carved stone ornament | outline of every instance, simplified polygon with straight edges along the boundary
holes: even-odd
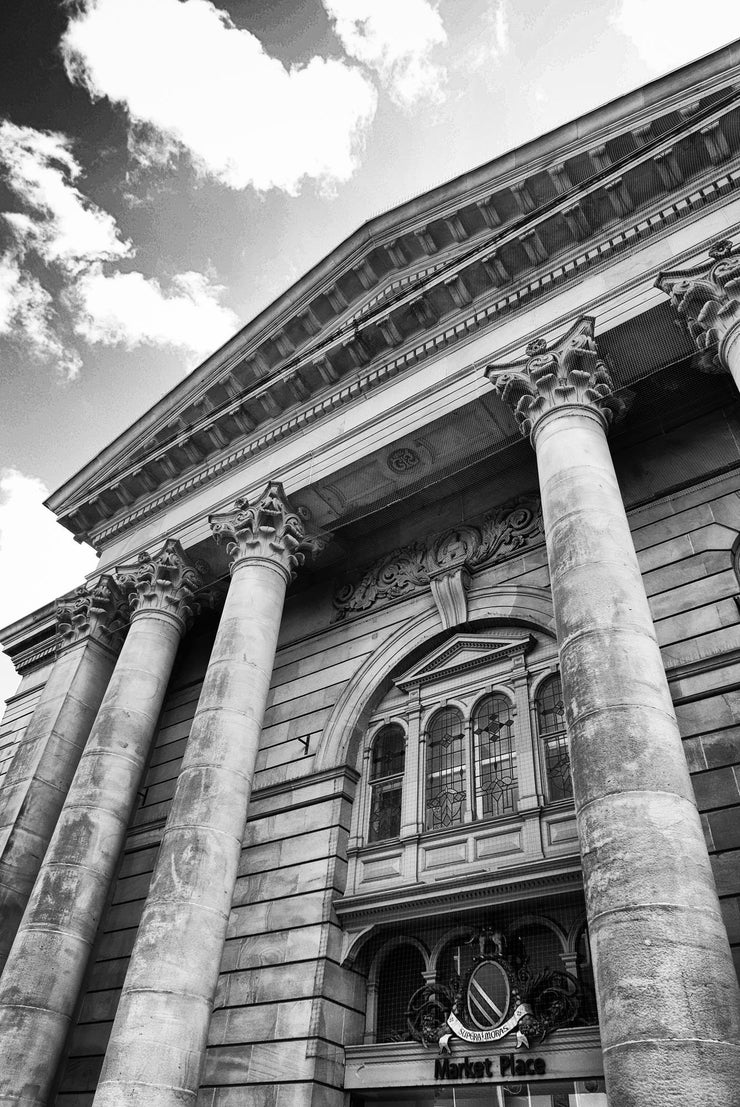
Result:
[[[230,558],[232,571],[240,561],[252,558],[267,559],[277,563],[291,580],[304,560],[306,548],[320,548],[320,539],[309,539],[299,515],[293,511],[279,482],[270,482],[258,500],[251,506],[246,499],[236,500],[234,511],[210,516],[209,521],[216,543],[226,542],[226,551]]]
[[[469,570],[507,559],[526,547],[543,541],[544,536],[539,499],[532,496],[522,496],[508,502],[485,516],[479,525],[465,525],[444,531],[427,543],[416,542],[394,550],[371,565],[360,577],[342,584],[336,591],[333,601],[339,620],[352,612],[364,611],[380,603],[386,603],[425,591],[440,574],[460,569]],[[458,588],[451,586],[450,595],[443,598],[440,612],[444,622],[463,611],[466,575],[460,574]]]
[[[607,426],[627,410],[624,400],[614,395],[612,379],[604,363],[599,357],[594,336],[594,320],[584,316],[568,333],[548,347],[544,339],[539,338],[528,344],[526,359],[502,365],[488,365],[486,374],[503,400],[512,408],[522,434],[531,437],[541,418],[553,410],[566,406],[589,406],[599,413]]]
[[[656,286],[669,296],[672,304],[684,321],[687,329],[700,354],[699,365],[704,372],[728,372],[729,367],[723,357],[722,342],[734,328],[740,325],[740,247],[735,247],[729,239],[721,239],[709,251],[709,260],[693,268],[662,271],[656,281]]]
[[[107,646],[113,646],[119,642],[128,623],[125,594],[111,575],[103,575],[97,583],[91,586],[81,586],[72,593],[57,602],[56,618],[60,641],[63,646],[72,645],[88,637],[93,638]]]
[[[470,969],[462,976],[427,984],[412,995],[406,1011],[409,1036],[425,1047],[438,1046],[440,1053],[450,1053],[449,1040],[455,1036],[469,1043],[496,1043],[511,1034],[516,1034],[516,1048],[530,1049],[554,1030],[575,1023],[578,1019],[582,996],[578,979],[566,971],[555,969],[533,972],[521,937],[510,944],[503,932],[488,927],[473,933],[468,943],[477,947]]]
[[[194,597],[198,589],[202,587],[207,566],[204,562],[193,563],[187,556],[180,543],[173,539],[168,539],[159,554],[153,556],[143,550],[134,564],[117,567],[117,582],[129,595],[129,603],[134,613],[149,611],[164,611],[179,619],[186,628],[199,609],[199,604]]]

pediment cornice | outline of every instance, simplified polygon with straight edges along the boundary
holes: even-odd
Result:
[[[465,672],[484,667],[507,658],[523,657],[534,645],[534,636],[527,634],[457,634],[450,640],[434,650],[395,681],[396,685],[403,690],[438,681]]]
[[[49,498],[47,504],[76,536],[99,545],[177,499],[428,357],[581,274],[584,267],[602,263],[633,242],[691,214],[701,186],[701,207],[740,186],[740,175],[729,171],[731,130],[740,126],[739,98],[731,79],[740,79],[740,46],[697,62],[697,82],[688,89],[675,73],[660,96],[661,81],[583,118],[368,223],[212,357],[93,462]]]

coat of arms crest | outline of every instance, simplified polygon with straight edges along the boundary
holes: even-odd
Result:
[[[516,1048],[529,1048],[556,1028],[572,1024],[577,1019],[580,1003],[579,981],[569,972],[549,968],[535,972],[529,966],[529,961],[521,939],[511,946],[500,931],[483,929],[472,934],[469,942],[477,946],[470,968],[460,977],[425,985],[411,996],[407,1011],[409,1034],[426,1047],[437,1044],[441,1052],[449,1052],[449,1041],[453,1036],[472,1043],[495,1042],[516,1031]]]

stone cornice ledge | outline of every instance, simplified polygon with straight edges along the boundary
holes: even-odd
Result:
[[[527,176],[552,167],[554,154],[568,157],[614,138],[617,133],[639,133],[638,147],[645,144],[645,134],[651,122],[678,109],[686,120],[700,99],[717,95],[720,89],[735,90],[740,61],[740,42],[733,42],[672,73],[667,74],[482,165],[369,220],[192,373],[186,382],[172,390],[50,499],[52,511],[82,485],[93,468],[99,470],[145,434],[155,433],[164,423],[175,395],[187,403],[199,400],[222,375],[232,359],[247,356],[250,347],[272,339],[290,321],[306,310],[310,300],[336,280],[336,274],[353,271],[375,247],[392,248],[392,235],[424,225],[425,221],[450,214],[466,203],[487,202],[491,187],[526,180]],[[496,225],[498,217],[484,220],[490,225]],[[555,189],[558,193],[566,187],[561,182]]]
[[[645,213],[632,225],[618,230],[549,270],[533,273],[527,282],[460,318],[452,320],[449,325],[385,364],[374,366],[316,402],[200,468],[126,514],[120,515],[109,525],[82,531],[70,527],[80,541],[88,541],[98,549],[113,538],[213,480],[225,476],[228,472],[307,426],[389,381],[400,372],[419,365],[429,357],[466,340],[479,330],[536,298],[552,298],[570,281],[582,278],[584,271],[597,272],[607,266],[614,257],[636,242],[659,233],[668,234],[677,220],[698,218],[714,202],[721,202],[740,189],[740,170],[723,173],[682,198]],[[73,520],[77,507],[64,516],[59,520],[67,526]],[[654,272],[639,277],[651,283],[658,271]],[[686,251],[687,258],[696,251]]]
[[[508,901],[513,897],[529,898],[550,893],[563,893],[577,888],[582,889],[582,875],[580,854],[498,870],[472,874],[431,884],[421,883],[335,899],[334,906],[337,914],[346,926],[354,923],[371,924],[388,920],[395,921],[426,916],[432,911],[438,914],[454,913],[466,908],[480,907]]]

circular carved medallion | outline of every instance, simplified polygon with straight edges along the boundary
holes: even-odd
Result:
[[[417,468],[421,463],[419,456],[413,450],[408,447],[403,447],[395,450],[390,453],[387,458],[387,466],[392,472],[399,473],[403,473]]]

